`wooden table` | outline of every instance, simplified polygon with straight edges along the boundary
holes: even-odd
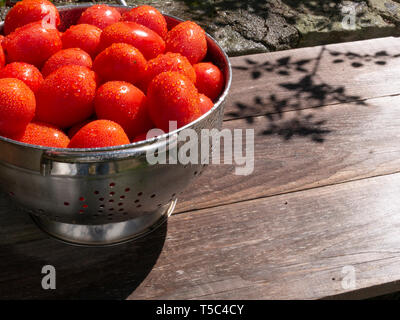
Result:
[[[226,110],[225,128],[255,128],[255,171],[249,176],[234,176],[234,165],[212,166],[188,189],[168,223],[148,237],[138,241],[111,248],[81,248],[65,245],[48,237],[36,228],[28,217],[15,211],[5,198],[1,196],[0,233],[0,298],[70,298],[169,299],[314,299],[333,297],[365,298],[397,291],[400,285],[400,38],[379,39],[232,58],[234,80]],[[57,290],[41,290],[41,268],[47,264],[55,265],[57,272]],[[347,283],[348,275],[354,275],[353,282]]]

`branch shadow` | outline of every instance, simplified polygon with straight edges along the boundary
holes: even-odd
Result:
[[[361,54],[351,51],[342,52],[333,50],[323,46],[316,57],[311,59],[295,59],[289,55],[273,61],[269,60],[261,62],[248,58],[244,59],[245,65],[235,66],[233,68],[247,73],[252,80],[260,80],[271,74],[277,75],[286,80],[277,84],[275,92],[284,90],[285,94],[283,98],[279,98],[276,94],[270,94],[264,97],[260,95],[255,97],[252,103],[235,102],[233,111],[227,113],[227,117],[242,118],[251,123],[255,120],[248,114],[257,115],[263,114],[267,121],[267,127],[259,133],[265,135],[278,135],[286,141],[296,137],[309,137],[313,142],[322,143],[328,134],[333,131],[328,128],[328,119],[317,119],[317,109],[327,105],[352,102],[358,105],[366,106],[367,102],[360,96],[349,94],[344,85],[332,85],[322,79],[318,74],[322,58],[327,58],[332,65],[342,65],[346,64],[352,68],[357,69],[373,64],[380,66],[386,65],[391,59],[399,58],[400,54],[392,55],[385,51],[378,51],[373,54]],[[296,116],[285,120],[286,111],[295,111]],[[304,110],[308,109],[305,115]]]

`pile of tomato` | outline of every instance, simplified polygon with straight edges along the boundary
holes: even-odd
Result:
[[[140,6],[122,14],[116,8],[105,5],[95,5],[83,11],[76,25],[72,25],[64,32],[59,31],[60,17],[56,7],[48,0],[24,0],[17,3],[6,16],[4,26],[4,36],[0,36],[0,135],[18,141],[35,145],[62,148],[90,148],[122,145],[146,139],[146,132],[155,127],[168,133],[170,121],[176,121],[178,127],[186,125],[210,110],[223,89],[224,79],[221,70],[211,62],[205,62],[207,51],[206,33],[195,22],[185,21],[168,30],[165,18],[158,10],[150,6]]]

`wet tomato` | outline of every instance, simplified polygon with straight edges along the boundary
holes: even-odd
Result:
[[[169,130],[169,121],[176,121],[177,127],[181,127],[197,119],[201,114],[199,106],[199,95],[194,83],[181,73],[175,72],[164,72],[155,77],[150,84],[147,93],[149,115],[156,127],[168,132]]]
[[[96,120],[91,122],[83,127],[74,135],[69,144],[69,148],[94,148],[115,146],[129,144],[130,142],[126,134],[121,126],[116,123],[112,121],[106,120]]]
[[[69,65],[60,68],[48,76],[39,90],[36,96],[37,100],[36,120],[48,123],[64,128],[72,126],[90,117],[94,111],[93,102],[96,90],[96,81],[94,72],[83,66]]]
[[[48,77],[47,76],[61,67],[67,65],[78,65],[86,67],[90,69],[92,68],[92,60],[89,54],[79,48],[70,48],[59,51],[50,57],[45,63],[42,69],[42,73],[44,77]]]
[[[166,37],[166,51],[179,53],[187,57],[191,64],[195,64],[203,60],[206,55],[207,51],[207,42],[205,32],[200,26],[193,22],[189,21],[186,21],[179,24],[169,31]]]
[[[163,15],[155,8],[151,6],[143,5],[138,7],[134,8],[127,12],[122,15],[122,20],[125,21],[135,22],[142,25],[147,27],[155,32],[164,39],[168,31],[167,27],[167,23]]]
[[[103,4],[98,5],[94,5],[85,10],[82,14],[78,21],[78,24],[88,24],[93,25],[101,29],[103,29],[108,26],[119,21],[121,19],[121,15],[117,9]]]
[[[95,101],[95,111],[98,119],[104,119],[111,120],[121,125],[127,134],[131,139],[138,134],[145,132],[153,127],[153,125],[148,115],[146,103],[146,97],[141,90],[129,83],[120,81],[113,81],[103,84],[97,91]]]
[[[95,59],[93,67],[103,82],[104,81],[119,80],[131,82],[133,84],[138,82],[144,74],[147,62],[140,51],[131,45],[124,43],[115,43],[100,53]]]
[[[71,48],[79,48],[83,50],[89,54],[93,58],[98,54],[99,50],[100,41],[100,37],[102,32],[101,29],[95,26],[87,24],[81,24],[77,25],[73,25],[61,35],[62,43],[64,49]]]
[[[4,78],[0,80],[0,134],[6,136],[17,134],[23,131],[27,125],[33,118],[35,114],[36,105],[35,96],[33,92],[25,83],[18,79],[12,78]]]
[[[224,83],[224,78],[220,69],[211,63],[200,63],[193,66],[196,73],[196,80],[197,78],[196,86],[199,92],[204,94],[214,101],[218,97],[222,90]]]
[[[7,65],[2,69],[0,71],[0,78],[16,78],[22,81],[35,93],[39,90],[44,80],[42,75],[40,71],[34,66],[30,64],[21,62],[14,62]]]
[[[50,25],[44,25],[40,22],[35,22],[23,26],[17,29],[12,33],[7,36],[3,43],[9,62],[24,62],[32,64],[40,68],[47,59],[55,53],[62,49],[62,42],[58,30]]]
[[[25,0],[23,1],[18,1],[11,9],[6,16],[4,26],[4,33],[7,35],[14,31],[18,28],[27,24],[34,22],[40,21],[44,23],[50,24],[56,27],[60,24],[60,18],[59,13],[57,9],[50,1],[44,0]]]
[[[146,27],[133,22],[119,22],[109,26],[102,31],[100,46],[104,49],[115,43],[127,43],[137,48],[144,56],[147,60],[152,59],[165,51],[165,42],[157,33]]]

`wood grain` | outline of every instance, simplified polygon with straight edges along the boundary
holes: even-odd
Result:
[[[167,223],[148,236],[133,242],[116,246],[101,248],[93,248],[73,246],[63,243],[48,236],[37,227],[26,213],[19,212],[7,199],[4,195],[0,193],[0,299],[124,299],[143,281],[154,265],[163,247],[167,230]],[[43,290],[41,283],[44,276],[41,272],[44,265],[53,265],[56,270],[56,290]]]
[[[400,170],[400,147],[398,130],[400,123],[400,96],[386,97],[366,100],[363,104],[349,103],[305,110],[299,115],[297,111],[286,112],[279,118],[273,121],[265,117],[252,118],[252,122],[242,119],[225,122],[225,127],[231,129],[242,129],[255,128],[255,161],[254,172],[248,176],[235,175],[235,165],[212,165],[187,189],[179,200],[175,213],[252,199],[294,191],[396,172]],[[271,125],[276,126],[276,133],[271,135],[262,133],[271,128]],[[293,132],[292,136],[286,140],[284,135],[288,132]],[[315,136],[324,139],[323,143],[314,141]],[[323,125],[315,125],[322,121]]]
[[[400,146],[399,142],[400,106],[400,38],[378,39],[233,58],[234,80],[226,106],[225,127],[231,129],[255,129],[255,171],[249,176],[234,176],[234,165],[211,166],[180,198],[176,212],[166,225],[144,239],[112,248],[83,248],[66,245],[50,238],[38,230],[27,215],[20,213],[0,194],[0,298],[71,298],[190,299],[314,299],[334,297],[349,297],[364,298],[400,290],[400,214]],[[57,269],[57,291],[46,291],[41,288],[41,268],[48,263]],[[347,265],[354,266],[356,273],[356,289],[344,289],[342,268]]]
[[[385,293],[385,287],[391,290],[399,290],[400,266],[400,173],[337,185],[287,194],[173,216],[170,221],[167,239],[163,251],[155,266],[143,283],[130,295],[129,299],[317,299],[360,290],[362,298],[373,296],[376,292]],[[351,266],[355,269],[356,287],[347,289],[341,285],[346,274],[342,273],[344,266]]]
[[[385,38],[321,46],[231,58],[233,70],[233,84],[227,100],[225,119],[230,119],[313,107],[367,99],[400,93],[400,79],[398,72],[400,65],[400,38]]]

